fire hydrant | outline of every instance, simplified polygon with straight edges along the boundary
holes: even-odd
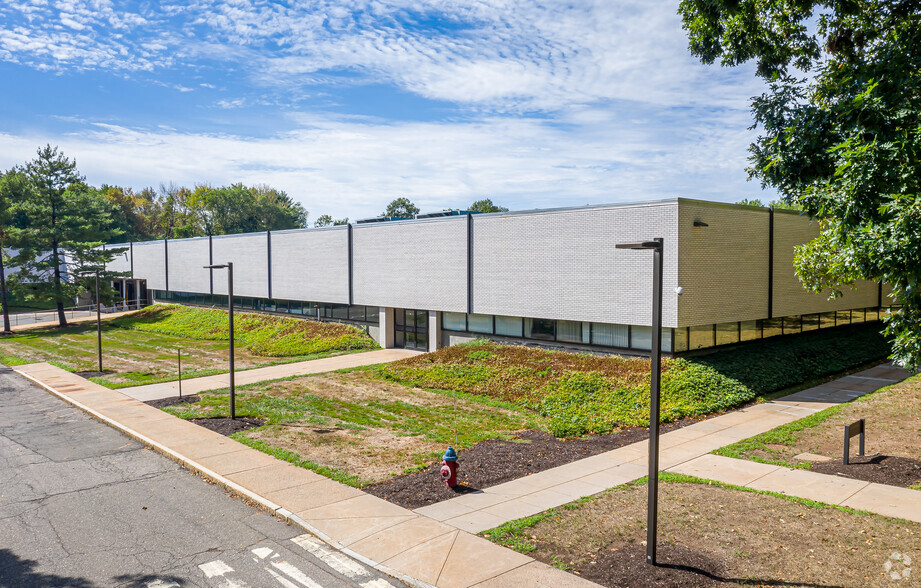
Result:
[[[449,488],[454,488],[457,484],[457,471],[458,467],[457,460],[457,455],[453,447],[449,446],[443,457],[441,472],[441,476]]]

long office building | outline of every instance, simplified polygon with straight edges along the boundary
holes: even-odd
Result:
[[[651,346],[652,252],[616,249],[615,244],[664,238],[663,350],[677,353],[877,319],[890,303],[884,285],[865,281],[835,300],[804,290],[793,270],[794,248],[818,235],[817,223],[794,211],[675,198],[661,201],[489,214],[464,214],[320,228],[111,245],[126,248],[107,268],[129,276],[117,284],[126,298],[203,305],[227,305],[227,275],[223,270],[208,270],[205,265],[234,263],[234,304],[239,308],[349,322],[364,326],[382,346],[431,350],[480,337],[602,351],[643,353]]]

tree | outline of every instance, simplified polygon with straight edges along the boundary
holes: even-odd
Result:
[[[820,222],[821,236],[797,250],[797,273],[808,289],[840,295],[842,288],[862,279],[885,281],[892,289],[893,302],[902,307],[887,317],[887,333],[894,336],[893,359],[909,367],[921,367],[921,199],[921,2],[910,0],[682,0],[679,10],[690,38],[690,50],[704,62],[734,66],[750,60],[757,61],[757,74],[769,84],[766,92],[752,101],[754,120],[761,133],[750,149],[750,175],[777,189],[785,201],[797,204]]]
[[[478,200],[472,203],[468,209],[473,212],[487,213],[504,212],[509,212],[508,208],[495,205],[492,200],[487,198],[487,199]]]
[[[6,262],[9,256],[5,248],[9,242],[14,223],[13,204],[28,197],[28,182],[22,171],[15,168],[0,176],[0,306],[2,306],[3,320],[3,327],[2,334],[11,334],[11,328],[9,314],[8,293],[6,277],[6,270],[9,266]]]
[[[750,199],[746,198],[737,202],[737,204],[759,207],[772,207],[776,209],[798,210],[802,210],[801,206],[797,204],[791,204],[779,199],[772,200],[766,205],[759,199]]]
[[[381,216],[401,218],[412,218],[421,211],[421,210],[408,199],[404,197],[399,197],[390,202]]]
[[[66,326],[64,303],[72,300],[85,289],[79,278],[80,274],[90,269],[100,268],[123,250],[104,250],[99,247],[116,233],[108,228],[110,222],[105,199],[84,183],[76,168],[76,163],[54,148],[49,145],[38,149],[37,157],[25,166],[24,171],[28,186],[28,197],[15,200],[11,208],[12,213],[20,217],[11,231],[12,246],[18,250],[11,262],[19,267],[14,284],[25,293],[25,299],[51,301],[57,307],[59,326]],[[39,287],[26,290],[25,284]]]
[[[314,227],[324,227],[332,225],[333,221],[332,217],[328,214],[325,214],[318,216],[314,223]]]

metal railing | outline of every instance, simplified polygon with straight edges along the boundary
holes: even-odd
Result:
[[[10,327],[47,322],[53,322],[58,320],[58,313],[55,309],[26,312],[10,313]],[[100,306],[100,311],[106,314],[136,310],[146,305],[146,301],[138,300],[120,301],[114,304]],[[89,317],[94,316],[96,312],[96,304],[69,307],[64,309],[65,318],[69,319]],[[0,317],[0,329],[2,329],[2,317]]]

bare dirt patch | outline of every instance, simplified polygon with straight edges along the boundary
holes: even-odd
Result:
[[[906,487],[918,484],[921,479],[921,461],[906,458],[881,455],[874,456],[851,456],[848,465],[844,465],[842,459],[812,464],[811,470],[816,472],[884,484]]]
[[[262,426],[266,423],[259,419],[244,417],[240,417],[236,419],[223,418],[191,419],[195,424],[229,437],[232,434]]]
[[[146,404],[155,408],[162,408],[168,406],[174,406],[195,403],[199,401],[201,397],[197,395],[187,395],[185,396],[178,396],[152,400],[144,402]]]
[[[917,581],[911,575],[894,584],[889,573],[911,567],[891,558],[894,553],[921,562],[921,525],[873,515],[864,515],[772,496],[702,484],[666,483],[660,486],[659,546],[663,568],[653,570],[643,562],[647,494],[645,485],[619,487],[573,509],[555,509],[534,525],[505,535],[505,542],[515,539],[521,550],[543,562],[565,568],[585,578],[607,586],[705,586],[731,584],[810,586],[911,586]],[[500,540],[500,529],[486,532],[494,540]]]
[[[648,429],[637,427],[605,435],[593,435],[580,439],[565,440],[556,438],[544,432],[531,430],[517,433],[512,440],[487,440],[459,453],[458,486],[452,489],[447,487],[440,476],[441,463],[439,458],[421,472],[401,476],[370,487],[365,491],[404,507],[412,509],[446,500],[458,495],[486,488],[644,440],[648,438]],[[696,422],[689,418],[661,426],[662,433]]]

